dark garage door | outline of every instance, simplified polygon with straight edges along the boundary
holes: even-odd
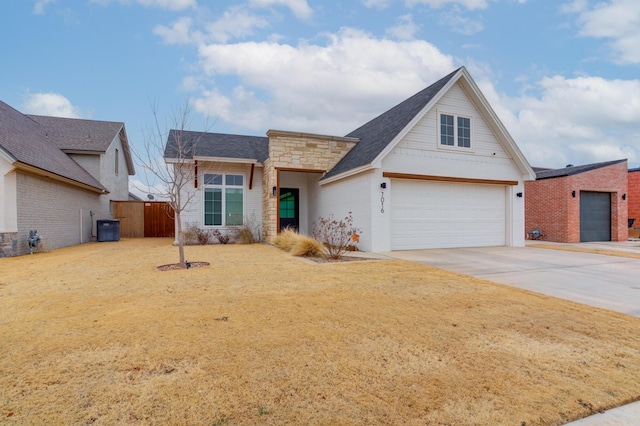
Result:
[[[586,192],[582,191],[580,194],[580,242],[599,241],[611,241],[611,194],[599,192]]]

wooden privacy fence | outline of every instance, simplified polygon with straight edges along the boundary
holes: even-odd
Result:
[[[158,237],[175,237],[174,215],[173,210],[166,202],[122,201],[114,201],[113,210],[114,219],[120,220],[120,237],[125,238]]]

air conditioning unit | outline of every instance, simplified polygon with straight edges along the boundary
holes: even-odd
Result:
[[[97,220],[97,242],[114,241],[120,241],[120,220]]]

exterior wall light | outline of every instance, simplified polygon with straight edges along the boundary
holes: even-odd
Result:
[[[626,200],[626,193],[622,195],[622,200]]]
[[[576,192],[574,189],[571,194],[574,199],[576,196]]]
[[[272,195],[275,196],[277,195],[277,188],[278,187],[274,186],[272,188]]]
[[[519,198],[522,198],[523,197],[523,193],[522,192],[518,192],[517,194],[516,192],[516,196]]]

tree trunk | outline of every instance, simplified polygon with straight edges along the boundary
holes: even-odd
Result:
[[[179,253],[179,262],[181,267],[184,268],[186,267],[184,251],[184,240],[183,236],[181,218],[179,210],[175,210],[175,218],[177,226],[177,237]]]

